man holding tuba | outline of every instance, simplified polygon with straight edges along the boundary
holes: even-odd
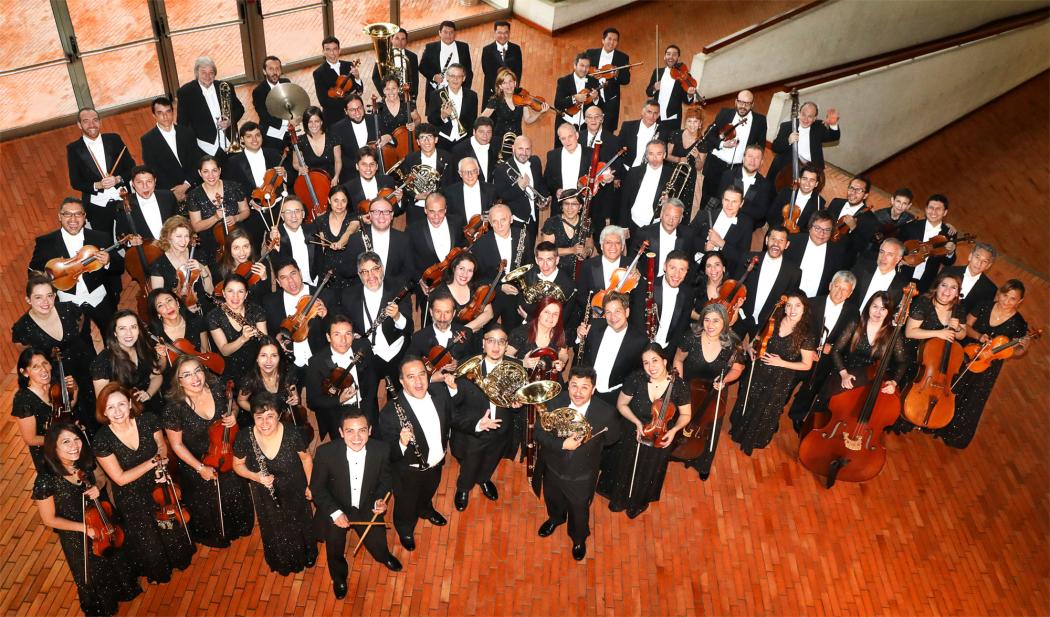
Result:
[[[191,127],[197,138],[197,145],[204,153],[217,157],[220,168],[225,165],[227,150],[233,141],[237,141],[237,136],[230,131],[244,114],[244,107],[238,99],[230,83],[216,80],[217,66],[209,56],[201,56],[194,63],[194,79],[180,87],[177,93],[177,121],[179,125]]]

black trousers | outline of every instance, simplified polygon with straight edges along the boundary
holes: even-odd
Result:
[[[608,498],[611,494],[615,479],[615,474],[618,464],[618,448],[608,447],[602,450],[599,469],[600,473],[597,485],[597,492],[604,497]],[[618,388],[609,392],[596,392],[595,396],[615,408],[621,388]],[[621,416],[617,415],[613,422],[620,422],[622,435],[634,434],[634,427],[626,422]]]
[[[810,413],[812,405],[829,377],[834,373],[834,366],[829,354],[823,354],[810,373],[802,373],[798,379],[802,384],[794,398],[788,414],[790,419],[794,422],[803,422]]]
[[[323,443],[326,437],[333,441],[341,439],[339,432],[342,409],[340,408],[333,409],[327,408],[322,409],[314,408],[315,415],[318,427],[318,441]],[[373,418],[369,418],[370,426],[375,426]]]
[[[568,520],[568,534],[574,544],[582,544],[590,534],[589,519],[589,509],[593,499],[595,482],[593,477],[581,479],[568,479],[560,477],[548,468],[543,475],[543,495],[549,519],[558,522]]]
[[[99,206],[89,201],[82,203],[85,210],[88,221],[92,230],[98,231],[106,234],[107,238],[113,239],[114,235],[115,213],[115,208],[108,204],[105,206]],[[97,248],[105,248],[101,246]]]
[[[398,481],[393,490],[395,501],[393,520],[396,531],[402,536],[413,536],[420,516],[436,511],[433,506],[432,500],[440,484],[444,463],[438,465],[425,470],[420,470],[416,468],[403,469],[399,471]],[[415,456],[410,452],[406,452],[406,456]]]
[[[399,352],[388,361],[384,360],[376,354],[373,358],[373,362],[372,367],[375,374],[377,385],[379,381],[385,378],[388,382],[396,387],[399,387],[400,369],[400,363],[406,354],[408,346],[407,339]],[[378,391],[368,394],[375,396]],[[412,333],[406,333],[409,338]]]
[[[470,491],[475,485],[490,481],[504,453],[506,452],[512,436],[512,430],[504,430],[497,434],[487,438],[483,446],[471,448],[462,459],[460,470],[456,485],[457,491]]]
[[[361,525],[355,525],[345,529],[339,527],[334,524],[329,524],[324,538],[329,572],[333,582],[346,582],[348,574],[348,563],[346,557],[347,548],[346,543],[348,533],[352,528],[356,533],[356,537],[360,537],[369,526]],[[376,527],[365,537],[363,545],[376,561],[385,562],[392,556],[388,547],[385,529],[380,526],[372,526]],[[362,509],[358,508],[344,514],[352,521],[369,521],[373,515],[369,509]],[[382,516],[377,522],[383,521]]]

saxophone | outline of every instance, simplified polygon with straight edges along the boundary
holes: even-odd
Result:
[[[256,461],[259,467],[259,473],[263,475],[271,475],[274,479],[274,483],[270,485],[267,489],[274,503],[274,508],[281,509],[281,504],[275,489],[276,476],[272,476],[269,472],[266,462],[266,458],[261,449],[256,439],[253,428],[249,432],[249,438]]]
[[[225,150],[226,153],[237,153],[242,151],[242,147],[236,121],[232,119],[232,89],[228,82],[222,81],[219,86],[219,93],[220,113],[221,117],[230,121],[230,125],[224,132],[228,144]],[[225,131],[229,131],[228,135]]]
[[[401,430],[412,427],[408,419],[405,411],[401,406],[397,399],[397,394],[392,385],[387,381],[386,386],[389,399],[397,416]],[[419,463],[420,470],[425,470],[430,467],[422,453],[417,442],[413,430],[413,433],[410,439],[409,446],[413,451]]]

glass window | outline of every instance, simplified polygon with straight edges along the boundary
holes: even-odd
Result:
[[[5,7],[1,19],[3,35],[0,39],[0,71],[4,71],[58,59],[65,58],[52,10],[40,10],[40,6],[35,0],[17,0],[13,2],[4,2]],[[10,3],[16,5],[6,9]]]
[[[0,77],[0,101],[15,102],[4,106],[3,123],[5,130],[45,121],[56,117],[76,113],[77,105],[70,81],[67,63],[62,63],[11,74]],[[26,95],[28,91],[33,93],[31,105]]]
[[[172,33],[171,41],[174,52],[176,69],[179,83],[184,84],[194,79],[193,68],[196,59],[203,55],[208,56],[216,63],[219,79],[227,79],[245,74],[239,22],[211,28],[183,33]]]
[[[372,23],[391,21],[389,0],[336,0],[333,5],[334,15],[334,32],[343,47],[372,43],[370,39],[363,31],[365,26]],[[318,41],[317,53],[320,54],[320,45]]]
[[[205,5],[198,0],[164,0],[164,5],[169,31],[181,30],[230,21],[239,21],[239,17],[236,0],[214,0],[206,4],[206,10],[202,10]]]
[[[283,64],[322,54],[320,41],[324,38],[323,16],[322,7],[314,7],[273,16],[264,16],[263,22],[267,55],[274,55],[280,58]]]
[[[149,11],[145,2],[138,0],[107,0],[103,3],[96,0],[68,0],[68,8],[79,48],[81,53],[134,41],[154,37]]]
[[[85,55],[82,60],[93,103],[97,109],[142,100],[163,94],[164,86],[161,77],[156,44],[152,40],[142,43],[96,54]]]
[[[401,24],[408,32],[430,26],[434,26],[445,20],[456,20],[487,13],[496,10],[491,6],[483,2],[463,2],[459,0],[400,0],[400,12]]]

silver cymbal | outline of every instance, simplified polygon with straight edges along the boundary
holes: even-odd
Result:
[[[266,109],[273,117],[298,122],[310,104],[309,96],[301,86],[293,83],[282,83],[272,88],[266,99]]]

